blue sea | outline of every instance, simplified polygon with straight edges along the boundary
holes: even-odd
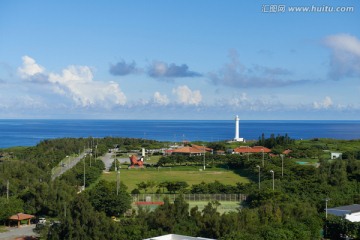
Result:
[[[5,148],[15,146],[34,146],[42,140],[66,137],[78,138],[79,137],[104,137],[108,136],[117,137],[125,137],[151,139],[161,141],[166,141],[177,142],[185,140],[190,141],[215,141],[230,140],[234,138],[235,130],[235,120],[0,120],[0,148]],[[264,133],[265,137],[269,137],[271,133],[283,135],[287,133],[291,138],[298,139],[324,138],[345,139],[360,139],[360,121],[302,121],[274,120],[268,121],[240,120],[240,136],[248,140],[256,140]]]

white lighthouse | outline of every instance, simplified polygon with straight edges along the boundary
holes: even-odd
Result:
[[[234,141],[239,142],[244,142],[244,139],[239,137],[239,123],[240,117],[239,119],[238,115],[236,115],[235,120],[235,134]]]

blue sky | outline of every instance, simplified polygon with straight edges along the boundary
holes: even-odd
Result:
[[[0,5],[0,118],[139,119],[232,119],[237,114],[242,119],[310,119],[343,119],[360,120],[360,1],[343,0],[306,1],[288,0],[281,1],[269,0],[220,1],[208,0],[98,1],[69,1],[33,1],[1,0]],[[293,7],[299,7],[295,13]]]

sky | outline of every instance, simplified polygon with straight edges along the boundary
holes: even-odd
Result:
[[[17,0],[0,0],[0,119],[151,119],[188,120],[207,119],[214,120],[233,119],[236,114],[243,120],[360,120],[360,0],[281,0],[221,0],[112,0],[76,0],[39,0],[35,1]]]

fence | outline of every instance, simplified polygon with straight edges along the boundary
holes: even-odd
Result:
[[[245,200],[247,196],[243,194],[182,194],[183,198],[188,202],[193,202],[208,201],[206,202],[215,201],[222,201],[237,202],[241,202]],[[164,198],[167,197],[169,198],[170,202],[174,202],[175,199],[181,195],[179,194],[134,194],[132,195],[133,199],[133,202],[145,201],[146,202],[154,202],[163,201]]]

